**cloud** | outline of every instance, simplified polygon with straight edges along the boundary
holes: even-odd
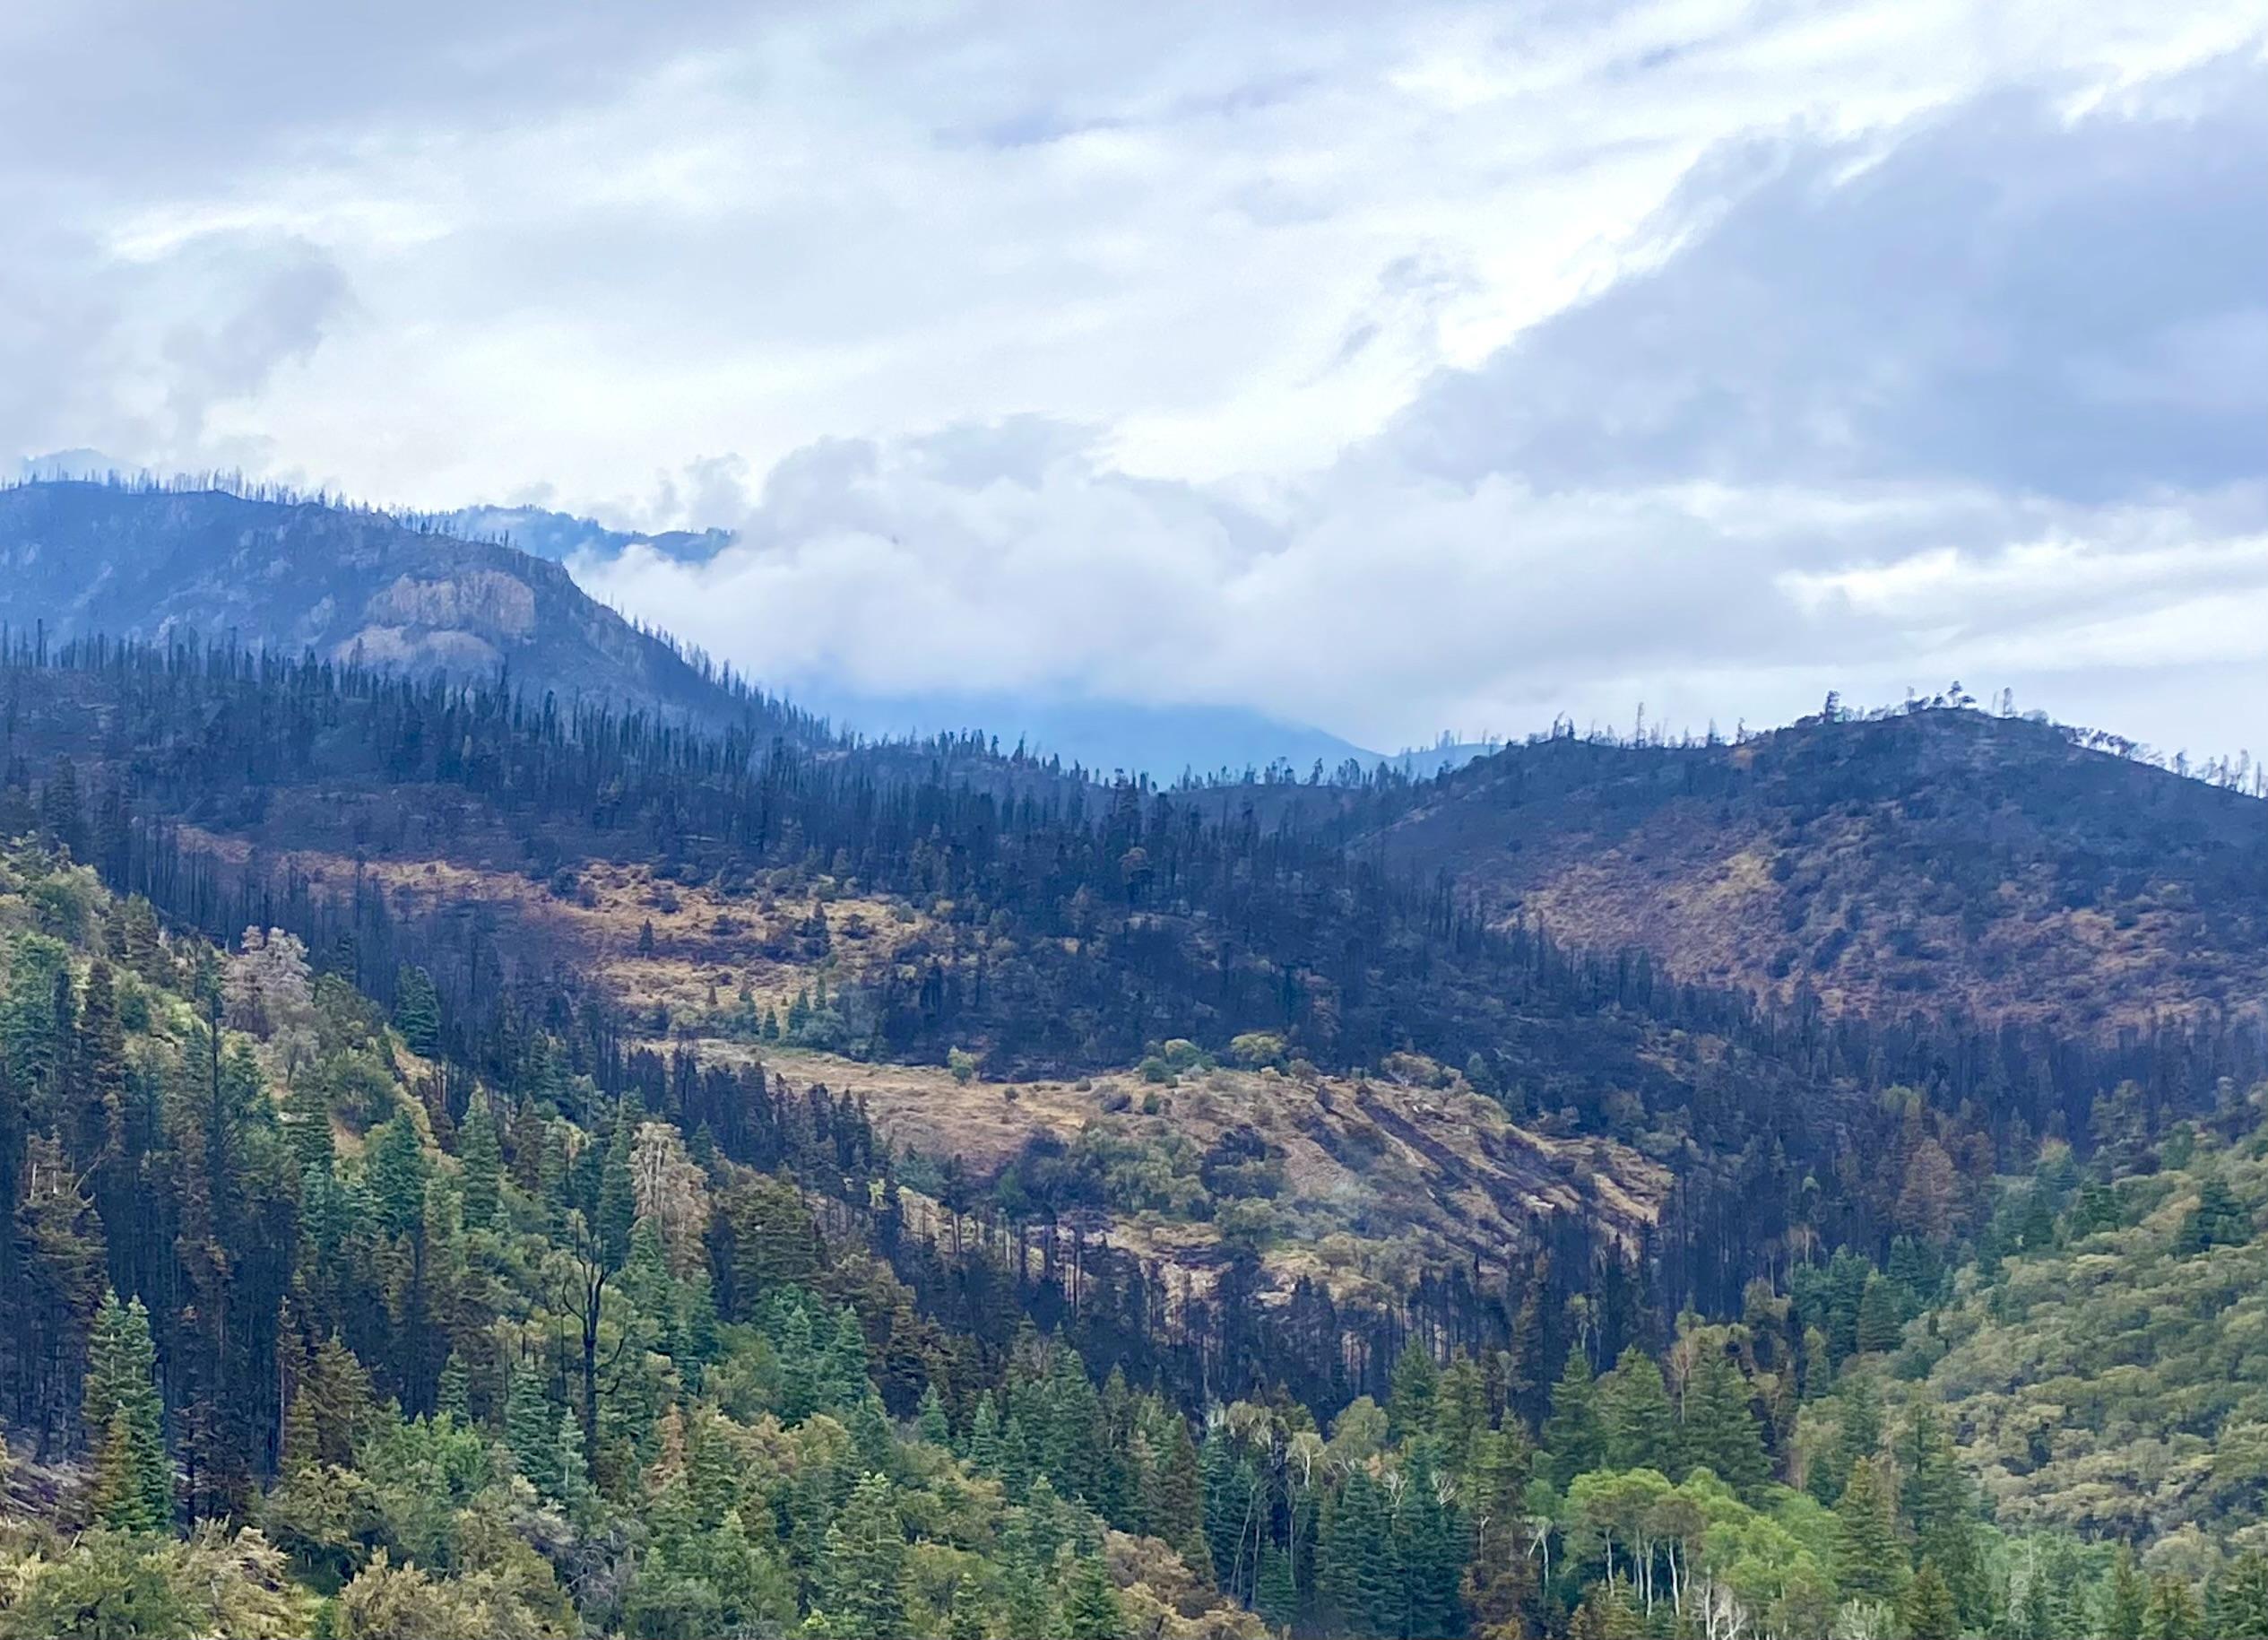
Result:
[[[306,360],[353,303],[343,273],[322,249],[292,236],[231,230],[199,236],[147,257],[120,260],[70,233],[25,234],[0,247],[0,449],[66,443],[130,455],[131,464],[192,467],[264,463],[266,441],[209,437],[209,419],[219,407],[257,395],[287,366]]]
[[[1745,142],[1698,167],[1652,230],[1681,247],[1661,264],[1538,325],[1478,370],[1445,378],[1401,417],[1389,437],[1396,456],[1416,469],[1459,480],[1507,471],[1554,487],[1683,480],[1830,483],[1922,478],[2098,501],[2148,487],[2211,488],[2268,473],[2268,83],[2250,62],[2204,73],[2219,94],[2202,110],[2105,107],[2069,122],[2039,95],[1995,94],[1929,120],[1892,140]]]
[[[1519,732],[1559,712],[1623,724],[1635,706],[1691,727],[1809,710],[1829,687],[1864,700],[1961,680],[2070,711],[2106,704],[2102,678],[2128,677],[2142,720],[2114,726],[2167,742],[2259,744],[2258,707],[2225,695],[2218,670],[2268,660],[2268,467],[2256,379],[2219,361],[2256,345],[2268,284],[2268,239],[2243,204],[2268,195],[2268,82],[2246,62],[2064,118],[2043,99],[1986,98],[1860,146],[1805,131],[1710,156],[1653,228],[1666,247],[1650,267],[1529,330],[1472,370],[1439,374],[1383,431],[1294,482],[1244,486],[1141,480],[1118,468],[1097,431],[1035,417],[896,438],[819,441],[776,464],[740,520],[737,543],[705,565],[637,554],[577,566],[593,588],[775,679],[881,695],[988,690],[1252,707],[1373,743],[1399,744],[1441,724]]]

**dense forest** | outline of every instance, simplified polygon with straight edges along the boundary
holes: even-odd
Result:
[[[5,655],[0,1002],[0,1397],[10,1451],[0,1633],[844,1635],[1856,1636],[2268,1635],[2268,1468],[2257,1291],[2266,1078],[2258,1018],[2210,1008],[2102,1038],[1958,1012],[1872,1017],[1670,981],[1640,951],[1582,949],[1343,842],[1339,824],[1204,789],[1102,788],[977,744],[880,751],[718,733],[474,685],[225,650],[12,641]],[[1669,1193],[1640,1234],[1544,1210],[1493,1256],[1424,1270],[1388,1305],[1273,1274],[1263,1211],[1283,1160],[1257,1129],[1188,1162],[1170,1210],[1219,1231],[1201,1289],[1092,1234],[1149,1158],[1037,1140],[991,1177],[894,1144],[856,1099],[788,1075],[804,1048],[999,1080],[1128,1069],[1174,1094],[1212,1062],[1264,1063],[1286,1103],[1398,1079],[1494,1102],[1516,1124],[1625,1146],[1668,1166]],[[915,932],[879,964],[836,963],[819,917],[809,993],[729,1062],[470,907],[404,911],[377,874],[316,882],[281,851],[311,806],[348,812],[372,862],[506,837],[517,871],[573,896],[584,861],[625,855],[730,896],[856,891],[901,907]]]

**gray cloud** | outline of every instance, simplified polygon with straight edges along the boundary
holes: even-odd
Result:
[[[1459,482],[1504,472],[1551,487],[1684,481],[1834,483],[1924,478],[2092,501],[2161,487],[2209,488],[2268,474],[2268,78],[2251,62],[2221,65],[2137,115],[2108,105],[2068,125],[2039,97],[1997,94],[1930,120],[1895,142],[1750,141],[1699,166],[1655,229],[1683,247],[1658,266],[1535,327],[1480,370],[1442,377],[1387,435],[1400,462]]]
[[[1692,725],[1807,710],[1829,687],[1878,699],[1952,680],[2101,702],[2101,677],[2127,676],[2144,721],[2117,725],[2163,742],[2258,743],[2257,707],[2207,689],[2203,680],[2268,655],[2268,471],[2255,380],[2209,362],[2250,345],[2268,273],[2259,225],[2228,221],[2268,172],[2264,76],[2250,65],[2176,84],[2066,124],[2041,100],[1992,98],[1931,117],[1867,149],[1798,134],[1709,158],[1662,220],[1659,263],[1527,333],[1473,371],[1441,374],[1382,433],[1297,482],[1244,489],[1141,481],[1115,469],[1091,431],[1034,418],[920,437],[815,444],[775,466],[740,521],[739,542],[706,566],[631,558],[581,567],[599,589],[778,678],[895,697],[927,688],[1248,705],[1389,744],[1435,723],[1519,730],[1558,712],[1621,723],[1637,702]]]
[[[322,249],[293,236],[234,230],[205,235],[141,259],[109,257],[79,234],[55,233],[16,236],[0,249],[0,449],[66,443],[132,455],[130,460],[194,466],[232,461],[257,466],[269,454],[264,441],[209,435],[208,420],[216,407],[256,395],[286,364],[307,358],[352,302],[343,273]]]

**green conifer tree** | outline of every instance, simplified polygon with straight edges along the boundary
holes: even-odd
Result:
[[[1618,1469],[1650,1468],[1676,1479],[1681,1468],[1677,1462],[1677,1434],[1675,1415],[1659,1367],[1634,1344],[1625,1349],[1599,1393],[1607,1465]]]
[[[907,1544],[891,1484],[884,1475],[870,1474],[859,1481],[839,1515],[827,1532],[819,1572],[819,1602],[835,1633],[894,1640],[907,1634],[905,1583]]]
[[[1387,1409],[1389,1440],[1398,1442],[1432,1433],[1439,1381],[1439,1372],[1430,1349],[1421,1339],[1407,1340],[1395,1362]]]
[[[2099,1630],[2103,1640],[2142,1640],[2144,1618],[2149,1602],[2149,1589],[2140,1573],[2130,1544],[2120,1544],[2105,1592],[2103,1618]]]
[[[1553,1390],[1550,1412],[1543,1430],[1542,1445],[1546,1457],[1546,1473],[1555,1488],[1562,1490],[1577,1475],[1602,1467],[1606,1462],[1606,1433],[1597,1401],[1597,1385],[1587,1356],[1579,1349],[1571,1350],[1562,1375]]]
[[[1960,1640],[1961,1624],[1952,1591],[1934,1563],[1925,1558],[1900,1597],[1898,1607],[1902,1640]]]
[[[1710,1471],[1738,1492],[1751,1494],[1769,1478],[1770,1469],[1747,1380],[1737,1367],[1723,1355],[1711,1355],[1695,1367],[1684,1393],[1684,1418],[1679,1433],[1684,1462]]]
[[[106,1289],[90,1341],[90,1363],[85,1383],[83,1410],[89,1428],[101,1431],[92,1497],[93,1514],[103,1524],[125,1532],[169,1530],[174,1517],[173,1475],[163,1436],[162,1407],[154,1380],[155,1355],[146,1310],[138,1297],[121,1306],[114,1290]]]
[[[2151,1579],[2149,1597],[2141,1625],[2142,1640],[2207,1640],[2203,1608],[2190,1584],[2177,1575],[2164,1572]]]
[[[1061,1633],[1069,1640],[1124,1640],[1127,1625],[1118,1592],[1101,1555],[1086,1554],[1074,1558],[1064,1584],[1060,1606]]]
[[[921,1439],[931,1445],[950,1449],[951,1433],[949,1420],[936,1384],[933,1381],[926,1386],[917,1409],[916,1425]]]
[[[439,999],[431,977],[422,968],[405,966],[397,973],[394,1023],[410,1051],[428,1059],[437,1055],[439,1049],[440,1024]]]
[[[1893,1601],[1903,1587],[1908,1573],[1906,1556],[1898,1538],[1890,1490],[1878,1460],[1864,1459],[1854,1464],[1843,1496],[1836,1506],[1837,1577],[1846,1597],[1874,1601]]]
[[[532,1365],[524,1364],[512,1375],[506,1404],[505,1438],[516,1467],[540,1494],[558,1499],[564,1492],[563,1458],[558,1445],[559,1411],[546,1393]]]
[[[500,1142],[491,1106],[484,1092],[475,1092],[460,1133],[459,1154],[462,1168],[463,1218],[467,1228],[486,1228],[493,1223],[499,1205],[502,1163]]]

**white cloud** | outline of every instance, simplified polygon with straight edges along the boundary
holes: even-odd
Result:
[[[98,445],[131,462],[238,462],[382,499],[436,505],[536,496],[629,525],[741,525],[742,542],[706,568],[643,557],[583,568],[599,590],[777,681],[886,692],[992,689],[1251,706],[1389,744],[1452,724],[1519,731],[1547,717],[1785,716],[1837,683],[1859,699],[1963,679],[2065,690],[2153,738],[2259,742],[2245,707],[2182,657],[2254,658],[2262,504],[2262,135],[2257,17],[2211,0],[1861,0],[1831,7],[1685,0],[1614,4],[1084,8],[498,4],[357,9],[246,0],[221,30],[203,5],[111,0],[96,10],[0,13],[0,207],[24,228],[0,254],[0,446]]]

